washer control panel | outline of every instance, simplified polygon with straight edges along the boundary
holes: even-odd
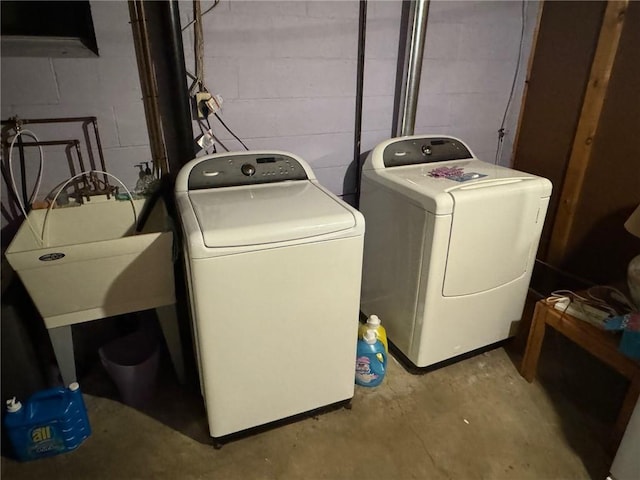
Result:
[[[238,154],[204,160],[193,167],[189,175],[188,184],[188,190],[195,190],[222,187],[250,185],[279,182],[290,180],[306,180],[308,177],[303,166],[295,159],[286,155],[250,154]]]
[[[471,153],[460,141],[447,137],[429,137],[427,138],[416,138],[401,140],[389,145],[384,149],[383,156],[384,164],[386,168],[398,166],[454,160],[467,159],[473,158]]]

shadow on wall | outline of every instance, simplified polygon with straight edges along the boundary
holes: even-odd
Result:
[[[351,162],[346,170],[343,182],[343,194],[342,196],[343,200],[355,208],[359,208],[359,196],[360,188],[359,184],[362,173],[362,168],[366,159],[370,152],[370,150],[360,154],[360,161],[358,166],[355,161]]]
[[[627,232],[624,227],[624,223],[634,209],[630,208],[616,211],[598,221],[582,235],[582,239],[571,251],[562,268],[576,275],[593,281],[598,284],[620,284],[625,285],[627,267],[632,258],[640,252],[640,239]]]

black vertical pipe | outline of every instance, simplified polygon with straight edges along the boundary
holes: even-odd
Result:
[[[149,34],[151,38],[151,55],[154,63],[158,84],[158,92],[162,122],[167,151],[169,174],[174,177],[182,166],[195,157],[191,113],[179,11],[178,1],[172,1],[145,2],[145,8],[149,18]]]
[[[188,87],[181,27],[178,0],[172,0],[168,2],[159,2],[166,7],[161,10],[163,19],[168,33],[166,53],[167,57],[168,75],[170,82],[170,89],[173,109],[176,115],[174,125],[177,143],[176,148],[176,158],[169,158],[169,168],[173,175],[177,174],[180,167],[195,157]]]
[[[360,0],[359,5],[358,55],[357,66],[356,99],[354,138],[354,154],[356,184],[355,207],[359,207],[361,172],[361,144],[362,122],[363,96],[364,74],[366,37],[366,28],[367,0]]]
[[[148,34],[150,38],[150,54],[156,76],[158,91],[158,102],[167,156],[168,173],[162,177],[161,189],[149,200],[151,205],[162,195],[169,214],[172,218],[177,219],[177,211],[173,189],[176,175],[184,164],[195,157],[190,101],[188,89],[178,2],[174,0],[168,1],[144,1],[144,7],[148,22]],[[182,268],[184,259],[174,262],[176,306],[179,320],[189,318],[188,295]],[[180,336],[183,343],[183,352],[193,351],[188,323],[180,321]],[[190,383],[197,382],[197,371],[193,355],[185,355],[186,371]],[[177,245],[182,242],[180,229],[175,232]],[[137,225],[140,230],[144,224],[145,218],[143,213]],[[178,249],[179,255],[182,249]]]

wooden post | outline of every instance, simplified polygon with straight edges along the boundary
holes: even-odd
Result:
[[[514,137],[510,162],[510,166],[513,167],[513,163],[515,159],[525,108],[532,68],[536,50],[541,21],[545,4],[547,0],[542,0],[539,5],[537,15],[536,22],[532,38],[532,40],[523,89],[519,114]]]
[[[546,326],[546,319],[547,309],[550,308],[544,301],[538,301],[535,306],[532,322],[526,347],[520,370],[521,375],[530,383],[535,379],[538,363],[545,334]]]
[[[563,184],[558,208],[553,227],[549,246],[548,261],[553,264],[558,265],[562,263],[566,255],[572,228],[592,150],[594,140],[608,87],[610,77],[615,59],[628,5],[628,0],[609,0],[605,11],[581,111]]]

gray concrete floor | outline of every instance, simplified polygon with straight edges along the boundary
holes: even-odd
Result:
[[[377,389],[356,388],[351,410],[339,409],[308,418],[228,443],[221,450],[214,450],[208,437],[203,405],[197,392],[179,387],[165,371],[152,404],[140,411],[121,404],[103,371],[91,371],[82,382],[93,433],[76,451],[46,459],[21,464],[3,456],[1,467],[2,479],[37,478],[49,479],[299,479],[604,479],[612,459],[606,452],[608,433],[619,406],[619,398],[606,394],[592,395],[593,384],[567,390],[568,373],[547,361],[539,380],[529,385],[518,373],[519,356],[501,347],[424,374],[411,374],[392,357],[385,382]],[[548,339],[542,356],[548,358],[560,347],[560,362],[570,347]]]

